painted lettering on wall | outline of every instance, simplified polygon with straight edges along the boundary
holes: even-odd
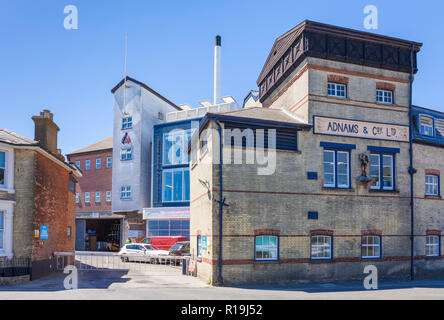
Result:
[[[342,136],[383,140],[388,140],[405,142],[409,142],[409,130],[408,126],[400,125],[368,122],[346,119],[339,119],[316,116],[314,118],[314,134],[320,134]]]

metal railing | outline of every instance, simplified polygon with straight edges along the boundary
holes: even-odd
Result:
[[[26,258],[14,257],[11,259],[0,259],[0,277],[11,277],[29,275],[30,273],[31,262],[30,258]]]
[[[79,270],[102,271],[110,271],[114,270],[127,271],[141,271],[158,274],[175,272],[185,274],[187,274],[190,258],[189,256],[146,255],[121,255],[117,253],[105,252],[55,252],[54,255],[56,258],[56,266],[57,270],[62,270],[69,265],[73,265]]]

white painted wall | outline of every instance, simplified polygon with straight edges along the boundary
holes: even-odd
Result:
[[[144,207],[150,207],[151,183],[151,149],[154,124],[162,122],[157,118],[160,111],[165,118],[167,112],[176,111],[174,107],[134,82],[128,80],[126,92],[126,105],[124,106],[123,84],[115,93],[114,106],[113,148],[112,207],[112,212],[124,212],[135,211],[142,213]],[[120,151],[123,145],[121,141],[127,131],[132,142],[133,152],[133,159],[128,161],[120,161]],[[129,130],[121,130],[121,121],[125,111],[132,116],[133,127]],[[122,186],[131,186],[132,192],[132,196],[131,200],[122,200],[120,197],[120,191]]]

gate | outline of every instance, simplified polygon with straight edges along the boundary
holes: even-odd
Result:
[[[122,256],[117,253],[109,252],[76,252],[75,253],[69,252],[55,252],[57,270],[63,271],[67,265],[74,265],[78,270],[87,271],[137,271],[145,273],[160,275],[182,274],[186,275],[190,274],[189,270],[190,262],[190,257],[186,256],[149,255],[144,256],[136,255],[128,255]]]

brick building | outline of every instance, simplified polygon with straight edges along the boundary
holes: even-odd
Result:
[[[308,21],[305,21],[277,39],[258,79],[261,106],[217,115],[208,113],[200,124],[200,133],[206,132],[205,151],[190,164],[191,198],[191,250],[197,261],[198,276],[217,284],[271,283],[288,282],[300,283],[363,280],[363,268],[370,263],[378,267],[379,279],[410,279],[414,260],[416,277],[430,277],[443,274],[444,268],[441,261],[442,201],[439,194],[429,195],[424,190],[438,190],[441,168],[437,161],[442,157],[442,113],[422,110],[433,119],[423,122],[437,126],[428,130],[437,136],[415,135],[412,168],[410,162],[410,129],[421,132],[423,126],[413,114],[410,97],[411,75],[417,72],[416,55],[422,44]],[[265,148],[265,162],[259,162],[257,147]],[[253,164],[246,163],[246,156],[251,150],[256,158]],[[242,164],[233,164],[237,152],[242,156]],[[258,139],[259,128],[265,131],[265,141]],[[271,162],[273,171],[259,174]],[[415,241],[412,253],[412,213],[414,217],[413,233]],[[223,160],[219,166],[219,150],[222,150]],[[414,194],[410,191],[413,178]],[[202,146],[202,141],[192,147]]]
[[[59,129],[53,121],[53,115],[49,110],[45,110],[38,116],[31,117],[35,123],[35,139],[31,140],[5,129],[0,129],[0,260],[7,260],[16,259],[29,261],[31,269],[31,278],[35,279],[54,271],[55,265],[53,253],[57,251],[74,252],[75,212],[75,181],[82,175],[79,171],[65,162],[57,145],[57,134]]]
[[[112,192],[113,138],[111,137],[80,149],[72,152],[67,155],[68,161],[73,164],[82,171],[82,177],[78,179],[76,194],[76,250],[107,250],[112,248],[112,243],[116,249],[123,241],[121,233],[121,226],[123,222],[123,215],[112,214]]]

